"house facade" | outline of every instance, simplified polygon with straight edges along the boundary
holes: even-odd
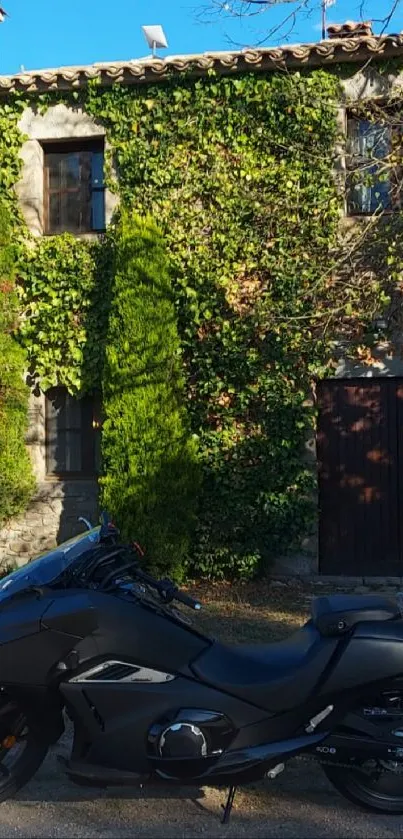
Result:
[[[105,124],[81,107],[80,93],[97,84],[97,89],[131,88],[134,97],[157,84],[175,86],[176,79],[207,80],[211,74],[240,78],[253,74],[263,79],[273,74],[309,73],[322,68],[338,74],[342,93],[337,106],[337,122],[351,152],[346,156],[342,138],[333,176],[347,186],[340,229],[347,240],[353,228],[365,226],[379,208],[387,214],[401,213],[400,193],[396,199],[392,177],[350,178],[359,165],[371,167],[389,155],[390,131],[356,113],[356,103],[380,102],[401,95],[403,74],[403,35],[374,36],[366,25],[333,27],[326,42],[282,47],[113,63],[39,71],[0,77],[0,96],[9,97],[14,91],[25,94],[26,103],[18,122],[23,137],[21,177],[17,185],[18,200],[28,231],[36,240],[68,233],[83,241],[98,241],[110,224],[118,204],[119,163],[112,159],[106,179],[109,140]],[[403,359],[397,335],[379,337],[369,357],[351,356],[340,342],[334,374],[317,383],[318,435],[307,442],[307,458],[315,471],[319,462],[318,518],[303,538],[300,550],[278,559],[278,567],[291,573],[358,574],[403,576],[403,427]],[[25,513],[5,525],[0,534],[0,562],[21,562],[79,532],[78,516],[97,519],[101,405],[97,389],[79,398],[60,382],[42,389],[40,376],[31,383],[28,441],[38,488]],[[38,107],[37,99],[49,95],[46,107]],[[156,122],[157,141],[162,143],[159,126]]]

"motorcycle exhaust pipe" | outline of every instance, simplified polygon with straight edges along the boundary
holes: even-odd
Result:
[[[230,774],[234,776],[247,772],[267,763],[269,767],[279,763],[284,759],[286,760],[306,750],[311,750],[329,736],[329,732],[325,732],[298,737],[290,740],[270,743],[226,752],[221,758],[200,777],[205,778],[213,775],[217,777]]]

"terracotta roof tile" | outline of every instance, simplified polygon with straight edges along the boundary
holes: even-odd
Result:
[[[333,24],[327,27],[327,31],[329,38],[364,37],[373,37],[372,26],[371,21],[360,22],[348,21],[343,24]]]
[[[210,68],[220,73],[233,74],[248,71],[268,71],[284,68],[294,69],[349,62],[365,62],[370,58],[377,59],[403,55],[403,33],[394,35],[332,38],[325,41],[268,48],[249,48],[239,51],[207,52],[209,53],[171,56],[163,59],[159,57],[100,63],[90,65],[53,68],[0,76],[0,92],[7,93],[13,90],[23,90],[29,92],[70,89],[85,87],[90,79],[99,79],[102,85],[109,86],[115,82],[132,84],[162,80],[172,75],[190,74],[194,76],[204,76]]]

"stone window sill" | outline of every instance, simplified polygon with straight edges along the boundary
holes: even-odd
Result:
[[[71,482],[90,482],[95,483],[98,481],[98,477],[95,475],[73,475],[55,476],[51,475],[47,475],[44,479],[45,483],[53,483],[57,484]]]

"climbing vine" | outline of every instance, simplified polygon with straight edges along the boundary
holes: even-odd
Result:
[[[198,503],[198,528],[187,561],[189,573],[211,576],[250,576],[268,565],[273,557],[298,546],[315,516],[312,494],[316,475],[301,453],[315,421],[311,398],[312,383],[331,366],[335,341],[341,337],[360,348],[364,345],[375,312],[390,300],[375,274],[350,268],[358,252],[353,243],[339,240],[341,200],[333,169],[338,130],[336,112],[339,90],[338,74],[318,69],[308,73],[246,74],[240,77],[172,78],[161,84],[104,89],[93,81],[85,92],[37,96],[38,107],[46,108],[62,100],[74,107],[81,106],[107,130],[110,167],[115,166],[121,204],[157,219],[168,247],[186,388],[186,401],[192,433],[197,440],[203,476]],[[45,387],[58,382],[79,394],[99,383],[107,326],[114,234],[113,227],[104,240],[88,243],[65,236],[48,238],[22,248],[20,261],[21,337],[33,373]],[[22,108],[19,98],[10,106],[14,121],[10,144],[10,160],[1,158],[1,169],[9,167],[6,183],[0,183],[9,196],[18,177],[18,150],[21,143],[14,116]]]
[[[176,284],[176,302],[188,384],[188,404],[193,430],[198,435],[204,480],[199,502],[199,526],[191,557],[191,571],[207,575],[248,576],[266,565],[271,557],[298,543],[313,514],[310,492],[315,478],[300,456],[312,418],[305,404],[311,378],[324,365],[325,349],[318,330],[313,334],[311,311],[321,296],[314,292],[329,264],[329,243],[334,242],[340,206],[330,171],[337,129],[333,104],[338,82],[321,72],[308,76],[217,78],[181,82],[147,89],[103,91],[95,85],[90,88],[87,109],[106,124],[117,164],[122,201],[153,211],[167,238]],[[312,156],[307,168],[306,151]]]
[[[17,342],[14,334],[17,323],[18,301],[15,289],[15,274],[16,252],[12,239],[12,231],[9,208],[5,200],[0,200],[0,356],[1,360],[0,373],[0,525],[21,511],[29,499],[34,488],[34,480],[29,456],[23,441],[27,428],[28,389],[23,380],[25,357],[22,349]]]
[[[0,525],[23,510],[34,490],[34,478],[28,453],[24,443],[27,429],[29,392],[23,380],[26,357],[15,336],[18,325],[18,299],[16,291],[16,273],[19,251],[19,213],[14,186],[19,177],[21,164],[19,157],[21,141],[17,122],[22,109],[22,103],[17,98],[12,104],[0,101],[0,356],[1,360],[0,369]]]
[[[55,385],[65,385],[73,395],[100,387],[101,381],[100,361],[108,323],[108,305],[111,280],[111,249],[108,239],[89,243],[75,238],[68,233],[55,237],[46,237],[22,251],[19,266],[19,284],[22,313],[19,332],[22,344],[26,349],[32,375],[40,380],[43,391]]]

